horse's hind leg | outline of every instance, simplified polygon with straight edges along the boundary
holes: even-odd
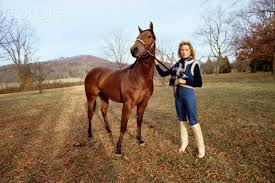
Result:
[[[97,96],[87,96],[87,106],[88,112],[87,110],[88,114],[88,137],[92,137],[92,128],[91,121],[95,111],[96,105],[96,100]]]
[[[109,104],[109,100],[106,96],[105,97],[103,93],[99,93],[99,94],[101,101],[102,105],[101,106],[101,112],[104,119],[105,127],[108,133],[111,133],[111,130],[108,122],[107,115],[107,111]]]

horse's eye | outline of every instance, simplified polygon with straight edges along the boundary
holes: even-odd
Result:
[[[148,37],[149,38],[151,38],[150,34]]]

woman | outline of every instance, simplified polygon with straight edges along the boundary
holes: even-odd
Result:
[[[165,71],[161,69],[156,60],[155,59],[156,68],[161,77],[171,75],[170,82],[169,86],[173,86],[174,92],[176,110],[179,121],[180,126],[181,138],[181,145],[179,149],[180,152],[184,152],[188,144],[188,139],[187,118],[191,127],[193,131],[198,149],[198,153],[195,155],[199,158],[203,158],[205,155],[205,149],[203,136],[200,125],[196,117],[196,97],[194,91],[194,87],[202,87],[202,82],[199,65],[198,61],[195,61],[195,52],[191,43],[189,42],[180,42],[178,50],[178,55],[180,59],[177,63],[174,64],[170,70]]]

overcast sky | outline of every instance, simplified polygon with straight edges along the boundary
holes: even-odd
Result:
[[[103,48],[105,40],[110,38],[111,32],[122,31],[129,44],[132,44],[138,34],[138,25],[144,29],[148,28],[150,20],[153,22],[156,36],[159,44],[171,51],[176,51],[178,44],[181,40],[187,40],[193,43],[197,53],[198,57],[210,55],[210,53],[208,49],[200,44],[193,34],[199,27],[202,24],[201,17],[212,12],[219,7],[226,9],[230,11],[236,10],[246,5],[249,0],[241,0],[237,1],[233,0],[171,0],[167,1],[153,0],[141,0],[137,1],[123,0],[32,0],[0,0],[0,7],[7,15],[26,20],[33,30],[35,37],[35,45],[37,49],[37,54],[41,60],[47,60],[78,55],[93,55],[106,58],[106,53]]]

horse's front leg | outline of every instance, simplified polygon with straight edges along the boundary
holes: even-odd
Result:
[[[133,106],[132,102],[127,102],[123,104],[122,114],[121,119],[121,126],[119,139],[117,143],[116,155],[119,156],[121,156],[121,146],[123,138],[124,135],[127,129],[127,123],[130,116],[130,114],[132,110]]]
[[[137,105],[137,138],[138,142],[140,145],[144,145],[144,142],[141,136],[141,128],[143,117],[144,112],[147,105],[148,101],[145,101]]]

